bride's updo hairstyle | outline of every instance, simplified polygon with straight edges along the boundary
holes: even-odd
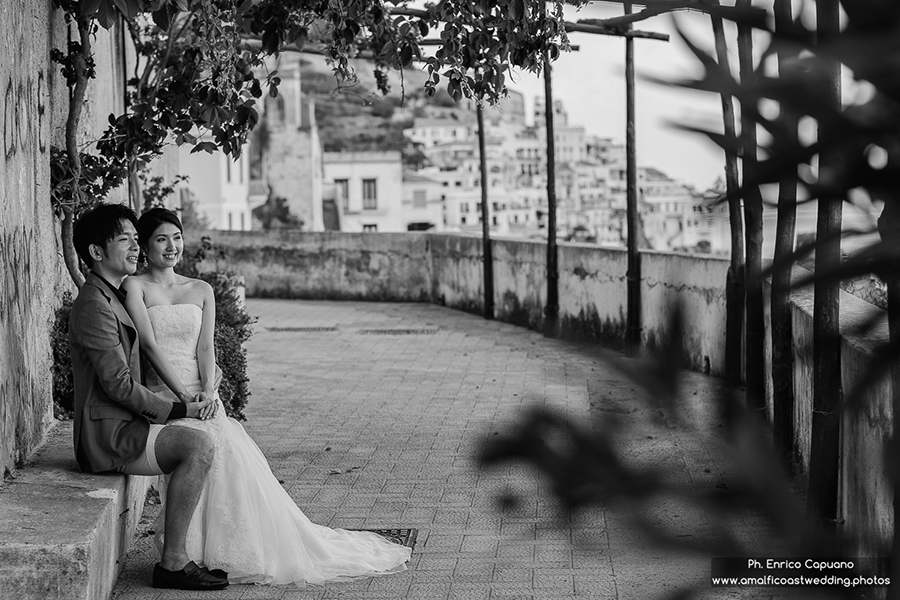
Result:
[[[175,212],[165,208],[154,208],[143,213],[138,221],[137,229],[139,241],[139,245],[144,249],[147,245],[150,238],[161,225],[167,223],[174,225],[183,233],[183,227],[181,222]]]

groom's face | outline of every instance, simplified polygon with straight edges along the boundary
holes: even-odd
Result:
[[[120,224],[120,232],[102,246],[92,245],[91,250],[95,268],[99,268],[107,278],[119,279],[135,273],[139,256],[138,235],[132,223],[124,219]]]

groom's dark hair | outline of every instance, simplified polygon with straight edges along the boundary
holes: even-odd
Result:
[[[73,243],[79,256],[90,269],[93,265],[93,260],[90,255],[89,249],[90,245],[104,246],[123,231],[122,221],[130,221],[137,230],[138,221],[133,209],[123,204],[110,203],[108,204],[101,204],[81,215],[74,226],[73,235]]]

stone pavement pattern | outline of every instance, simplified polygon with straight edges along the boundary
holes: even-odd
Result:
[[[255,599],[324,600],[339,598],[505,600],[586,598],[651,600],[688,585],[700,585],[701,597],[740,598],[740,592],[708,589],[708,558],[678,555],[654,547],[630,528],[626,518],[602,507],[583,511],[569,523],[545,482],[526,466],[510,465],[479,471],[474,460],[482,443],[497,432],[510,432],[529,405],[550,406],[589,427],[593,416],[657,417],[630,429],[633,457],[659,465],[698,488],[713,487],[725,478],[721,439],[669,427],[656,410],[644,407],[632,381],[603,362],[591,347],[547,339],[535,332],[434,305],[250,299],[247,310],[259,319],[247,345],[251,391],[245,426],[294,500],[314,522],[340,528],[415,527],[420,531],[408,570],[397,575],[303,589],[293,587],[233,586],[222,592],[161,591],[149,587],[155,559],[147,529],[158,508],[149,504],[132,551],[126,557],[113,597],[119,600]],[[662,505],[653,513],[687,539],[704,536],[705,519],[674,506]],[[707,401],[718,383],[698,375],[688,375],[686,390],[695,404]],[[510,492],[521,495],[515,509],[499,510],[497,497]],[[744,533],[754,535],[754,523],[747,521]]]

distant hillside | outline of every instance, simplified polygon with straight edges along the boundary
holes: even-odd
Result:
[[[390,73],[391,94],[384,96],[377,90],[371,62],[355,61],[358,82],[354,85],[339,88],[332,71],[321,56],[305,56],[301,61],[302,92],[316,99],[316,117],[323,148],[327,152],[352,151],[392,150],[401,152],[407,165],[416,168],[422,157],[401,133],[412,125],[414,117],[424,115],[427,105],[455,105],[445,91],[431,99],[424,92],[425,73],[418,71],[404,71],[402,84],[398,73]]]

